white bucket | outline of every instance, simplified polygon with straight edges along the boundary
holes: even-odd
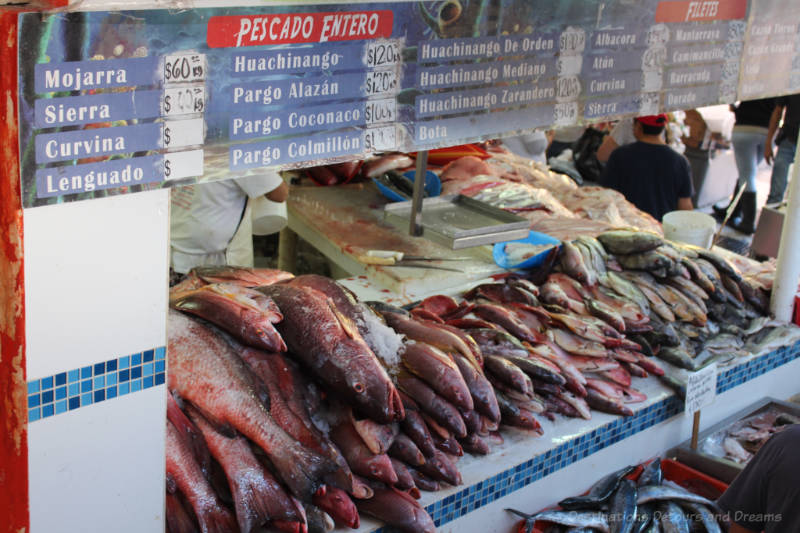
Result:
[[[712,216],[695,211],[680,210],[670,212],[664,215],[662,221],[662,225],[665,237],[670,240],[696,245],[703,248],[710,248],[716,227],[716,221]]]

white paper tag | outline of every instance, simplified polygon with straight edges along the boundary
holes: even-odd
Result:
[[[386,126],[373,128],[369,128],[364,131],[364,145],[366,150],[370,152],[389,150],[396,146],[396,130],[394,125],[390,126]]]
[[[393,40],[380,40],[372,42],[367,45],[366,52],[364,59],[366,66],[370,68],[392,66],[399,64],[402,60],[399,41]]]
[[[368,125],[387,122],[393,122],[397,120],[396,103],[396,99],[382,99],[380,100],[371,100],[366,102],[365,105],[364,117]]]
[[[188,177],[196,177],[203,176],[204,170],[203,162],[204,160],[204,154],[202,149],[192,150],[166,153],[163,157],[163,171],[165,180],[169,180],[182,179]]]
[[[192,86],[172,87],[164,89],[161,104],[161,115],[167,117],[189,114],[199,114],[205,112],[205,100],[206,94],[204,85],[196,85]]]
[[[685,405],[685,413],[693,413],[708,405],[712,404],[716,396],[717,382],[717,365],[714,363],[698,371],[689,374],[687,383]]]
[[[205,138],[205,124],[203,118],[192,118],[194,119],[176,120],[169,120],[164,122],[161,129],[162,133],[161,143],[161,147],[166,148],[174,148],[197,145],[203,145]]]
[[[175,83],[196,82],[205,80],[207,71],[205,54],[180,52],[180,53],[165,56],[164,61],[163,78],[164,84]]]

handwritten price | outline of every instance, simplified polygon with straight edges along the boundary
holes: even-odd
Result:
[[[193,54],[189,55],[175,55],[165,57],[164,64],[164,82],[175,83],[201,81],[205,80],[206,75],[205,58],[205,54]]]
[[[167,116],[196,113],[202,113],[205,109],[205,87],[202,86],[198,87],[188,87],[165,89],[162,104],[162,115]]]
[[[386,42],[380,42],[370,43],[367,48],[367,52],[365,62],[367,67],[378,67],[398,64],[401,60],[401,56],[399,44],[393,40]]]

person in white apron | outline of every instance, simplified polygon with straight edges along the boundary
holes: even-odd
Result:
[[[288,195],[288,187],[277,172],[270,172],[259,175],[172,188],[171,194],[171,233],[170,237],[171,255],[171,264],[175,272],[184,274],[196,266],[219,265],[253,266],[251,202],[261,198],[278,203],[283,203]]]

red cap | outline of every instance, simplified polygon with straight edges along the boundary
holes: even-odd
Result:
[[[659,115],[654,115],[637,117],[636,120],[640,122],[645,125],[656,127],[666,125],[668,118],[666,114],[657,114]]]

